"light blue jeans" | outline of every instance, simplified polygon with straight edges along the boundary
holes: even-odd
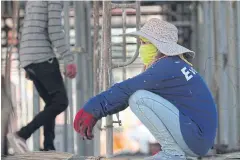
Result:
[[[189,148],[185,142],[181,131],[180,124],[179,115],[181,114],[177,108],[171,103],[165,99],[151,92],[143,90],[139,90],[132,95],[129,100],[129,105],[132,111],[149,130],[156,139],[161,145],[163,150],[169,154],[178,155],[187,155],[197,157],[197,155]],[[189,122],[185,123],[192,123],[189,118]]]

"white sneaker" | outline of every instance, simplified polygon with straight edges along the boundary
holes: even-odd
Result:
[[[17,154],[28,152],[29,150],[27,146],[26,141],[21,138],[15,133],[8,133],[7,136],[7,138],[11,147],[14,149],[15,153],[19,153]]]
[[[153,156],[145,158],[143,159],[145,160],[186,160],[186,157],[184,156],[170,155],[165,153],[161,151],[162,152],[159,152]]]

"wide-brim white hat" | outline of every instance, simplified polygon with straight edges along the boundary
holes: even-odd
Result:
[[[196,53],[192,51],[178,44],[177,45],[178,37],[178,31],[176,27],[172,24],[162,20],[156,18],[152,18],[144,24],[144,26],[138,31],[124,34],[122,35],[135,36],[141,36],[147,39],[153,44],[155,45],[160,52],[168,56],[172,56],[179,55],[186,53],[192,58],[194,58],[195,54]]]

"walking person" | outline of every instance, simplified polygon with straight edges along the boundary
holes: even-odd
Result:
[[[44,126],[44,151],[55,150],[54,142],[55,134],[54,130],[55,128],[55,118],[68,107],[68,99],[62,76],[60,71],[58,59],[56,58],[55,51],[66,64],[65,73],[65,77],[74,78],[76,75],[76,66],[74,63],[74,57],[71,53],[66,42],[65,35],[63,31],[62,20],[63,2],[55,1],[28,1],[26,5],[26,10],[20,44],[20,64],[25,70],[28,79],[32,80],[40,96],[45,101],[45,106],[44,110],[37,114],[32,121],[15,133],[9,133],[7,136],[11,146],[14,148],[16,153],[23,153],[28,151],[26,140],[38,129],[42,126]]]
[[[217,124],[217,113],[215,104],[212,96],[206,84],[200,75],[194,70],[190,61],[195,56],[194,52],[178,44],[178,31],[176,27],[168,22],[153,18],[146,23],[139,31],[130,34],[128,35],[139,36],[141,40],[141,45],[139,49],[140,56],[145,66],[146,70],[142,73],[132,78],[123,81],[114,85],[107,90],[90,99],[76,115],[74,121],[74,129],[80,134],[88,139],[93,139],[92,130],[97,121],[103,117],[117,113],[125,109],[129,106],[132,111],[149,130],[162,147],[162,151],[151,157],[145,158],[148,160],[186,160],[186,156],[204,156],[213,145],[216,134]]]

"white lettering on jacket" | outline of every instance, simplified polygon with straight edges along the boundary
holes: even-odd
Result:
[[[187,81],[188,81],[194,77],[192,76],[196,74],[196,72],[193,68],[189,69],[188,69],[185,67],[181,69],[181,71],[185,77]]]

